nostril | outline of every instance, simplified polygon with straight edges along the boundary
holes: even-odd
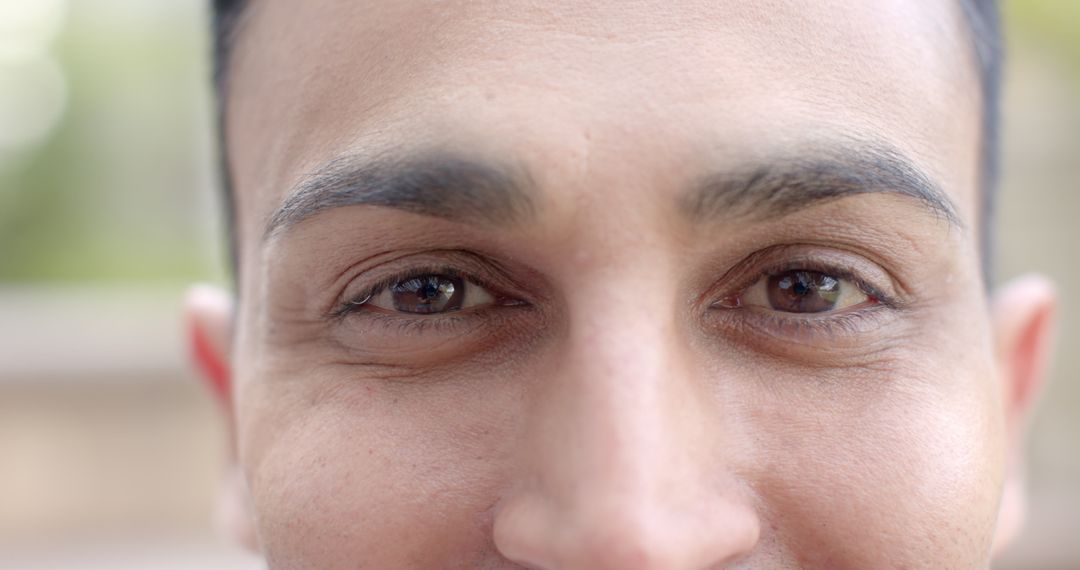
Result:
[[[636,569],[671,568],[673,562],[663,551],[662,545],[653,543],[654,538],[636,531],[626,532],[615,531],[608,534],[596,534],[579,538],[574,546],[570,549],[567,566],[577,568],[620,569]]]
[[[549,543],[552,530],[548,522],[548,516],[535,495],[519,493],[505,499],[493,509],[494,519],[492,529],[494,543],[497,551],[505,558],[523,568],[530,570],[555,570],[554,560],[550,559],[551,551],[544,546]]]
[[[723,568],[746,558],[753,551],[758,535],[758,519],[751,509],[723,500],[713,502],[709,513],[691,512],[673,512],[668,509],[644,508],[656,501],[591,502],[583,500],[562,509],[538,496],[518,496],[496,513],[494,536],[496,547],[503,556],[522,567],[537,570],[638,570],[661,569],[699,570]]]
[[[725,567],[743,558],[756,546],[758,521],[753,492],[738,474],[742,459],[729,431],[709,417],[711,413],[676,350],[657,350],[635,359],[626,355],[638,337],[614,330],[616,349],[596,354],[576,351],[571,363],[552,370],[551,380],[533,396],[536,400],[517,449],[516,466],[494,512],[494,542],[502,556],[520,565],[540,570],[617,569],[675,569],[700,570]],[[722,429],[701,429],[706,425]]]

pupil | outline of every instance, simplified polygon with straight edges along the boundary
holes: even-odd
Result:
[[[438,284],[432,281],[428,281],[424,286],[422,290],[422,295],[424,299],[429,301],[435,298],[440,292],[440,288]]]
[[[798,313],[812,313],[833,310],[840,295],[839,280],[826,274],[812,271],[790,271],[769,278],[767,295],[772,309],[785,312]]]
[[[460,309],[464,296],[464,284],[463,280],[453,277],[441,275],[426,275],[402,281],[391,288],[395,310],[407,313],[422,314],[429,314],[446,312]]]

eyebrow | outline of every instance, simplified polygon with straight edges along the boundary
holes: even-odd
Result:
[[[883,144],[860,144],[773,158],[755,165],[745,166],[734,172],[728,171],[704,177],[680,200],[681,211],[690,219],[701,221],[721,216],[766,219],[778,218],[808,207],[854,195],[884,193],[912,198],[922,204],[928,212],[955,228],[964,227],[955,206],[942,189],[923,171],[896,149]]]
[[[348,155],[333,160],[306,177],[292,190],[267,224],[264,237],[269,239],[304,220],[323,211],[348,206],[366,205],[387,207],[418,214],[460,221],[476,221],[499,225],[529,217],[534,214],[532,197],[535,193],[535,185],[524,170],[467,158],[444,152],[413,155],[399,159],[383,156],[367,157]]]
[[[538,190],[525,170],[468,158],[448,152],[414,154],[397,160],[384,155],[369,157],[350,155],[336,158],[303,179],[290,193],[268,223],[263,237],[268,240],[315,214],[339,207],[365,205],[380,206],[456,221],[503,225],[532,217],[535,213],[533,198]],[[937,218],[944,219],[955,229],[963,226],[952,202],[933,180],[900,152],[883,144],[863,144],[787,155],[700,178],[679,200],[679,208],[688,219],[699,222],[720,217],[774,219],[812,206],[854,195],[888,193],[915,199]]]

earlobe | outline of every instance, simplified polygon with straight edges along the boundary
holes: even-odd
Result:
[[[1054,285],[1042,276],[1024,276],[1006,284],[994,296],[992,313],[1006,433],[1006,452],[1007,470],[993,550],[997,552],[1010,543],[1020,531],[1026,515],[1026,505],[1024,441],[1027,426],[1036,401],[1043,388],[1047,368],[1052,351],[1054,324],[1057,308],[1057,297]]]
[[[232,300],[227,293],[215,287],[197,285],[190,288],[186,296],[184,311],[188,329],[189,351],[194,365],[223,413],[227,431],[229,454],[225,471],[219,483],[215,519],[219,531],[237,544],[254,552],[258,550],[247,490],[241,470],[237,464],[235,445],[236,436],[233,403],[234,388],[230,360],[234,314]]]

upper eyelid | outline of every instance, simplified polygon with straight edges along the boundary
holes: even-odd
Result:
[[[461,279],[472,282],[476,282],[471,277],[452,267],[433,268],[428,269],[426,268],[419,268],[388,276],[381,279],[375,284],[371,286],[367,289],[367,297],[369,298],[394,286],[403,282],[427,276],[433,276],[437,275]]]
[[[355,295],[344,294],[340,302],[336,304],[329,316],[333,318],[342,318],[368,302],[372,298],[388,289],[394,285],[411,279],[431,275],[442,275],[461,279],[475,286],[481,287],[489,293],[496,296],[500,294],[502,288],[491,284],[489,280],[453,266],[418,266],[408,268],[379,279],[376,283],[365,288],[362,293]],[[438,313],[423,317],[429,320],[438,316]]]
[[[796,267],[798,268],[784,269],[780,270],[775,273],[763,273],[761,278],[779,273],[803,270],[816,272],[825,274],[838,279],[849,281],[865,294],[874,298],[883,304],[890,306],[897,304],[897,300],[891,296],[879,290],[879,288],[864,279],[849,269],[839,268],[832,268]]]
[[[904,303],[899,291],[895,294],[889,292],[874,283],[857,268],[858,263],[846,263],[835,259],[839,256],[858,256],[859,254],[843,250],[830,249],[830,253],[821,255],[799,252],[795,255],[783,253],[804,245],[794,244],[762,250],[748,256],[728,270],[706,294],[709,306],[715,305],[715,300],[741,293],[765,277],[789,271],[803,270],[820,272],[851,281],[865,293],[872,295],[887,306],[898,307]],[[891,281],[890,285],[896,285],[895,281],[885,268],[880,268],[883,278]],[[867,259],[866,264],[874,264]]]
[[[370,274],[379,274],[384,276],[378,280],[383,281],[413,270],[429,270],[436,272],[451,269],[467,268],[486,265],[485,256],[468,250],[444,249],[418,249],[395,253],[385,253],[352,265],[337,276],[334,281],[334,286],[345,290],[349,289],[351,284]],[[474,272],[470,269],[465,269],[469,274]]]
[[[858,253],[826,247],[828,253],[799,252],[797,248],[824,247],[816,244],[787,244],[755,252],[730,268],[710,286],[703,289],[699,302],[708,307],[716,305],[719,299],[740,293],[767,275],[802,269],[825,273],[853,282],[861,291],[873,296],[884,305],[895,307],[904,304],[902,298],[886,291],[861,274],[857,263],[845,263],[837,257],[860,255]],[[338,316],[357,301],[368,299],[396,283],[407,279],[424,275],[441,274],[465,279],[497,296],[512,297],[527,304],[536,304],[530,294],[514,283],[514,279],[502,274],[500,264],[489,261],[486,256],[465,250],[422,251],[390,260],[384,265],[400,265],[399,269],[379,270],[380,265],[355,274],[350,283],[360,279],[365,274],[378,271],[385,275],[359,293],[350,293],[351,285],[347,285],[334,303],[326,309],[329,316]],[[444,255],[452,254],[451,259],[434,261],[429,259],[414,264],[408,261],[412,257]],[[895,288],[896,282],[886,270],[881,267],[880,272]],[[485,273],[492,273],[496,277],[486,278]],[[866,259],[865,264],[877,265]],[[785,252],[796,250],[794,255]],[[514,294],[505,295],[508,290]]]

